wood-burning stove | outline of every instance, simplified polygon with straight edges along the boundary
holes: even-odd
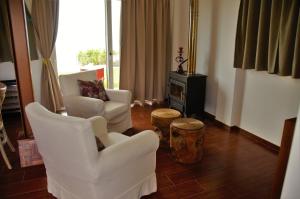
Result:
[[[169,104],[170,108],[174,108],[174,109],[178,110],[184,114],[184,116],[191,117],[189,116],[203,117],[204,111],[205,94],[206,84],[206,80],[207,76],[199,74],[186,75],[186,73],[180,74],[172,70],[169,75]]]

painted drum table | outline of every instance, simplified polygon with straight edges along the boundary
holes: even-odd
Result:
[[[161,142],[162,145],[163,143],[163,146],[168,146],[169,148],[170,132],[170,125],[172,122],[172,121],[181,117],[181,113],[178,111],[173,109],[165,108],[161,108],[153,111],[152,110],[151,117],[151,122],[153,126],[157,128],[156,132],[159,134]]]
[[[193,118],[182,118],[174,120],[171,124],[170,131],[171,134],[170,137],[170,145],[172,153],[177,162],[188,164],[199,162],[202,158],[203,154],[204,130],[204,126],[203,122]]]

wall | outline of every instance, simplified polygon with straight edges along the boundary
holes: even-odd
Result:
[[[41,102],[41,81],[42,64],[42,60],[34,60],[36,61],[31,61],[31,68],[32,84],[34,93],[34,97],[35,101],[40,102]]]
[[[300,174],[299,170],[300,166],[300,157],[299,153],[300,149],[300,120],[298,119],[295,130],[294,135],[293,141],[291,149],[290,154],[288,165],[284,182],[281,198],[284,199],[298,199],[300,194],[299,186],[300,182]],[[298,117],[299,119],[300,117],[300,110],[299,108]]]
[[[237,9],[239,2],[236,0],[232,1],[214,0],[199,0],[199,13],[198,36],[197,63],[197,72],[208,75],[207,82],[205,111],[215,115],[217,119],[229,125],[232,125],[231,119],[231,115],[233,104],[233,100],[235,76],[235,70],[233,67],[233,60],[235,37],[236,19],[238,14]]]
[[[267,72],[247,71],[245,77],[244,95],[242,105],[241,120],[235,124],[242,127],[242,128],[254,133],[258,136],[263,138],[275,144],[280,145],[281,138],[285,120],[296,116],[300,99],[300,79],[295,80],[290,77],[279,77],[281,76],[267,74]]]
[[[2,62],[4,63],[0,63],[0,81],[3,80],[12,80],[16,79],[14,66],[13,63],[9,62]]]
[[[197,72],[208,75],[207,83],[205,111],[216,116],[216,119],[230,126],[236,125],[252,133],[277,145],[280,144],[283,127],[285,119],[297,116],[297,109],[300,99],[300,80],[293,79],[290,77],[282,77],[252,70],[242,70],[233,68],[233,63],[235,39],[236,27],[239,4],[239,0],[226,1],[218,0],[199,0],[199,20],[197,62]]]

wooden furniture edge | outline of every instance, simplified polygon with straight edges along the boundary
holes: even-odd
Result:
[[[10,24],[12,39],[12,45],[14,57],[14,62],[19,96],[22,119],[23,124],[26,137],[32,137],[32,131],[29,122],[25,113],[25,106],[30,103],[34,101],[31,73],[30,63],[29,56],[27,39],[26,26],[25,21],[24,4],[23,0],[9,0],[8,3],[9,14]]]
[[[271,197],[273,199],[280,199],[283,185],[285,177],[287,167],[291,148],[294,135],[294,132],[297,118],[286,119],[285,122],[283,132],[280,149],[277,167],[276,172],[274,179],[272,188]]]

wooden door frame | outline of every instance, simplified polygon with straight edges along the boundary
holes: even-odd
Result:
[[[30,103],[34,101],[31,73],[30,61],[28,47],[27,32],[25,18],[24,0],[7,0],[8,4],[8,8],[11,33],[12,44],[14,59],[14,63],[19,96],[21,113],[24,131],[26,137],[32,137],[32,131],[25,112],[25,106]]]

